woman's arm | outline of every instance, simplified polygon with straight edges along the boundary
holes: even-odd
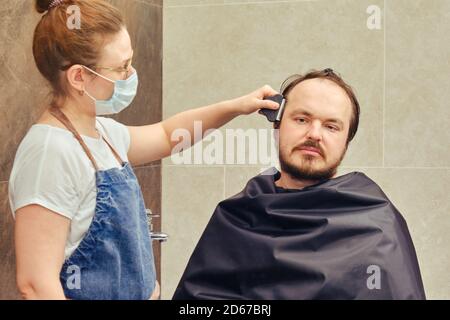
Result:
[[[15,233],[17,284],[19,291],[24,299],[30,299],[34,300],[39,299],[51,300],[58,299],[66,299],[63,290],[59,277],[64,260],[64,249],[69,230],[70,220],[43,207],[38,205],[30,205],[16,211]]]
[[[131,142],[128,157],[131,164],[136,165],[144,164],[170,156],[173,148],[180,141],[171,141],[172,132],[177,129],[184,129],[190,132],[191,140],[191,146],[197,142],[194,136],[194,122],[200,121],[202,125],[202,133],[210,129],[217,129],[236,117],[245,114],[250,114],[262,108],[267,108],[276,109],[280,106],[275,102],[263,99],[278,93],[269,86],[265,86],[248,95],[235,99],[179,113],[168,119],[156,124],[136,127],[128,126],[131,138]]]

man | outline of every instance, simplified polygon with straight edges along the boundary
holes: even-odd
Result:
[[[279,129],[279,159],[281,171],[274,174],[262,174],[251,179],[243,191],[235,196],[219,203],[189,262],[173,299],[426,299],[414,247],[404,219],[377,184],[359,171],[336,177],[337,169],[358,129],[360,108],[352,88],[330,69],[290,78],[282,93],[287,100],[281,121],[275,123],[275,128]]]

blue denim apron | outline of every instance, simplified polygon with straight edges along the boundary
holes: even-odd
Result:
[[[97,194],[95,212],[92,222],[87,232],[79,245],[70,257],[64,262],[60,275],[60,280],[66,297],[70,299],[95,300],[146,300],[150,299],[156,283],[154,260],[144,201],[138,181],[130,164],[123,161],[110,142],[102,135],[115,157],[122,163],[122,168],[114,168],[102,171],[98,169],[98,165],[79,134],[67,118],[59,109],[51,108],[50,112],[69,129],[80,143],[95,168]]]

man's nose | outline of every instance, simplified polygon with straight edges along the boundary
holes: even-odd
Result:
[[[322,137],[322,134],[321,125],[319,121],[313,121],[309,127],[308,130],[307,134],[307,138],[312,140],[316,140],[320,141]]]

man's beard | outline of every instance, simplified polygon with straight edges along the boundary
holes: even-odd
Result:
[[[319,169],[314,169],[314,162],[320,161],[324,161],[323,155],[319,156],[315,156],[303,154],[298,153],[301,158],[301,166],[289,161],[289,159],[282,150],[280,147],[279,159],[281,170],[290,176],[294,179],[299,180],[314,180],[316,181],[327,180],[331,178],[336,174],[337,170],[345,155],[347,149],[346,147],[341,156],[338,160],[331,164],[323,168]],[[299,152],[298,149],[295,151]]]

